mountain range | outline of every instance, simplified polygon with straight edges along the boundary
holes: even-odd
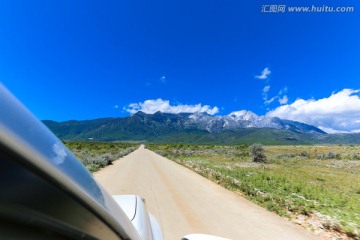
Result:
[[[184,126],[186,128],[195,128],[199,129],[206,130],[211,133],[217,133],[222,132],[226,130],[234,130],[244,128],[268,128],[288,130],[293,132],[300,133],[314,133],[327,134],[320,129],[313,126],[298,122],[294,121],[287,120],[283,120],[279,118],[273,117],[259,116],[254,113],[250,111],[242,110],[243,111],[234,112],[228,115],[224,116],[217,116],[213,117],[205,113],[197,113],[186,115],[187,119],[185,119]],[[160,113],[154,113],[157,114],[162,114]]]
[[[66,141],[124,141],[155,142],[164,143],[173,142],[208,144],[231,144],[252,143],[256,142],[266,144],[314,144],[325,143],[348,144],[360,143],[360,134],[327,134],[319,128],[304,123],[272,117],[259,116],[250,111],[243,110],[224,116],[212,116],[206,113],[181,113],[177,114],[157,112],[153,114],[147,114],[140,111],[131,116],[122,118],[105,118],[90,120],[79,121],[73,120],[69,121],[59,122],[48,120],[43,121],[58,137]]]

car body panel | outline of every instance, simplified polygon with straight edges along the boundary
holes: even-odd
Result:
[[[94,214],[99,219],[107,225],[115,234],[124,239],[132,239],[136,240],[141,238],[134,227],[128,219],[126,215],[110,195],[102,188],[96,182],[90,173],[49,129],[26,109],[4,86],[0,84],[0,144],[5,152],[16,153],[18,163],[48,182],[54,185]],[[4,191],[11,189],[1,189]]]
[[[127,216],[130,221],[131,221],[135,218],[136,212],[136,205],[137,197],[134,195],[113,195],[112,197],[114,198],[117,203],[122,209]]]

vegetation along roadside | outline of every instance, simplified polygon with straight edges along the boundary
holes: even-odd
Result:
[[[276,213],[297,223],[328,239],[360,239],[359,231],[360,227],[360,146],[355,145],[303,146],[264,146],[258,145],[249,147],[248,145],[228,146],[171,144],[148,144],[147,148],[156,152],[161,155],[187,167],[221,185]]]
[[[130,143],[116,143],[110,142],[112,143],[100,142],[63,142],[69,149],[85,166],[90,172],[95,172],[104,167],[108,165],[112,164],[112,161],[116,160],[130,153],[138,148],[140,146],[138,144]]]

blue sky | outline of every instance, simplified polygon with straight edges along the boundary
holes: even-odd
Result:
[[[360,131],[360,103],[358,90],[360,86],[360,4],[359,0],[325,1],[292,0],[284,1],[221,1],[217,0],[141,1],[120,0],[108,1],[27,1],[0,1],[0,81],[22,101],[39,119],[50,119],[60,121],[74,119],[79,120],[106,117],[122,117],[140,109],[162,109],[189,109],[224,115],[243,109],[250,110],[259,115],[267,114],[302,121],[336,132]],[[261,9],[264,4],[294,6],[353,6],[356,12],[348,13],[262,13]],[[331,121],[338,116],[342,118],[337,122]],[[312,116],[321,111],[323,116]],[[298,100],[306,101],[302,105]]]

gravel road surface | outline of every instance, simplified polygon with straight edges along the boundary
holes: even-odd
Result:
[[[111,195],[126,194],[134,194],[145,198],[147,208],[157,219],[162,229],[165,240],[180,240],[182,236],[192,233],[206,233],[236,240],[275,240],[320,239],[310,232],[258,206],[230,191],[223,188],[190,170],[154,153],[142,147],[127,156],[116,161],[111,165],[94,174],[95,178]]]

